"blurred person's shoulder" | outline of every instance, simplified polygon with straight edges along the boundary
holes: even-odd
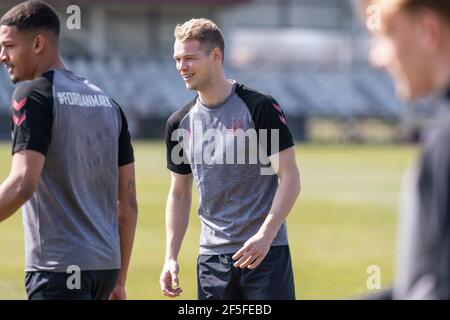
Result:
[[[426,124],[423,134],[422,144],[423,146],[423,151],[429,158],[433,159],[430,164],[446,163],[450,161],[450,150],[449,146],[450,144],[450,101],[448,101],[446,106],[444,106],[442,110]]]

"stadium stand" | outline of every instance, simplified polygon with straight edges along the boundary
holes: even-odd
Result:
[[[99,0],[80,1],[83,20],[81,31],[62,29],[62,52],[68,67],[92,81],[117,100],[129,117],[130,129],[135,137],[161,137],[164,132],[164,124],[170,114],[191,99],[196,94],[187,90],[172,61],[173,39],[171,35],[176,24],[194,16],[206,16],[218,21],[224,32],[227,44],[226,57],[227,75],[231,78],[275,97],[282,106],[287,114],[297,140],[305,137],[305,123],[312,118],[324,118],[343,121],[366,118],[374,118],[398,123],[403,120],[402,105],[396,97],[392,83],[386,74],[369,66],[367,55],[370,42],[365,30],[353,12],[350,0],[306,0],[290,1],[268,0],[236,0],[230,1],[196,0],[174,1],[140,0],[132,4],[122,0],[116,0],[114,6],[110,6]],[[13,87],[4,68],[0,68],[0,138],[9,137],[8,112]],[[60,11],[62,17],[67,16],[66,7],[71,1],[49,1]],[[0,8],[5,10],[15,1],[5,0],[0,3]]]
[[[230,77],[266,93],[273,95],[283,107],[288,116],[299,117],[322,117],[343,119],[350,118],[372,117],[384,119],[397,119],[401,112],[401,105],[397,100],[389,78],[383,73],[371,69],[347,71],[302,71],[258,70],[247,70],[229,69],[227,72]],[[132,118],[141,119],[152,118],[165,118],[192,98],[195,93],[187,91],[173,64],[165,63],[149,60],[127,60],[119,58],[104,60],[79,58],[67,62],[68,66],[77,73],[83,75],[114,97],[127,113],[130,113]],[[0,104],[2,113],[7,113],[10,98],[14,87],[9,82],[8,76],[3,69],[0,73]]]
[[[382,118],[394,118],[399,115],[401,105],[397,100],[390,80],[385,74],[374,70],[343,72],[322,71],[316,72],[299,72],[238,70],[228,69],[229,77],[270,94],[277,98],[287,114],[332,117],[359,117],[370,116]],[[113,59],[109,61],[78,59],[68,62],[69,67],[77,73],[85,76],[113,96],[123,107],[146,116],[166,116],[191,99],[194,94],[186,90],[173,65],[161,64],[151,60],[130,62],[120,59]],[[6,112],[13,89],[5,70],[0,73],[0,102],[2,112]]]

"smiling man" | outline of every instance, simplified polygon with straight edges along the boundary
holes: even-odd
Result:
[[[450,136],[450,1],[444,0],[365,0],[366,5],[374,5],[381,14],[381,30],[373,30],[374,42],[371,53],[371,59],[375,65],[387,69],[394,79],[398,93],[404,100],[408,101],[433,94],[441,100],[440,112],[422,130],[422,149],[418,163],[405,179],[402,216],[399,222],[399,236],[396,279],[392,292],[384,297],[399,299],[450,299],[450,150],[449,146]]]
[[[26,253],[26,288],[29,299],[124,299],[126,277],[133,243],[137,211],[134,177],[134,158],[125,116],[118,105],[101,90],[82,77],[75,74],[66,68],[59,54],[59,40],[60,22],[54,10],[42,1],[28,1],[15,6],[0,19],[0,60],[8,70],[12,82],[19,83],[13,94],[11,106],[13,143],[11,173],[0,186],[0,221],[7,219],[22,206]],[[67,284],[69,270],[79,270],[80,287],[72,287]]]
[[[174,57],[178,71],[183,78],[188,89],[196,91],[199,95],[169,118],[166,131],[167,147],[167,165],[171,173],[171,184],[166,207],[166,230],[167,240],[165,261],[160,280],[162,292],[171,298],[180,295],[181,289],[178,285],[178,255],[188,222],[192,196],[191,191],[194,178],[201,198],[198,210],[201,221],[200,254],[197,261],[198,275],[198,299],[295,299],[294,281],[285,220],[300,191],[300,179],[296,163],[293,138],[286,124],[286,118],[278,103],[270,96],[260,93],[225,77],[223,68],[224,54],[224,43],[221,31],[212,21],[205,19],[193,19],[175,28]],[[271,175],[266,174],[266,163],[270,170],[269,159],[273,170]],[[261,156],[256,162],[254,155],[258,148]],[[238,142],[246,139],[247,143]]]

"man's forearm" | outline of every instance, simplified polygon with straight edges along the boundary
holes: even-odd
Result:
[[[166,253],[165,260],[177,260],[183,239],[186,232],[189,221],[189,216],[191,205],[192,196],[190,194],[185,196],[176,196],[172,194],[169,194],[166,209]]]
[[[34,193],[38,186],[45,161],[45,156],[39,152],[28,150],[22,150],[14,154],[12,161],[10,173],[8,177],[0,186],[0,221],[5,220],[18,210]]]
[[[129,266],[130,263],[132,250],[135,236],[135,232],[137,223],[137,206],[121,205],[119,201],[119,227],[121,258],[121,268],[118,279],[118,285],[125,285]]]
[[[25,188],[21,183],[20,179],[9,176],[0,186],[0,222],[8,218],[16,212],[31,196],[33,192],[32,188]]]
[[[300,180],[297,170],[296,174],[286,175],[281,179],[273,200],[271,209],[259,231],[273,240],[275,237],[282,223],[286,219],[296,200],[300,192]]]

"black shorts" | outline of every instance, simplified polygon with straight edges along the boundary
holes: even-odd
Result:
[[[77,284],[70,278],[73,274],[62,272],[44,272],[40,271],[32,272],[26,272],[25,285],[29,300],[106,300],[116,285],[118,277],[119,270],[96,270],[94,271],[81,271],[80,275],[79,288],[76,288]],[[71,284],[69,289],[68,282]]]
[[[211,255],[199,255],[197,268],[198,292],[198,300],[295,300],[295,288],[289,247],[287,246],[272,246],[265,258],[257,268],[253,269],[241,269],[233,266],[234,261],[232,258],[233,254]]]

